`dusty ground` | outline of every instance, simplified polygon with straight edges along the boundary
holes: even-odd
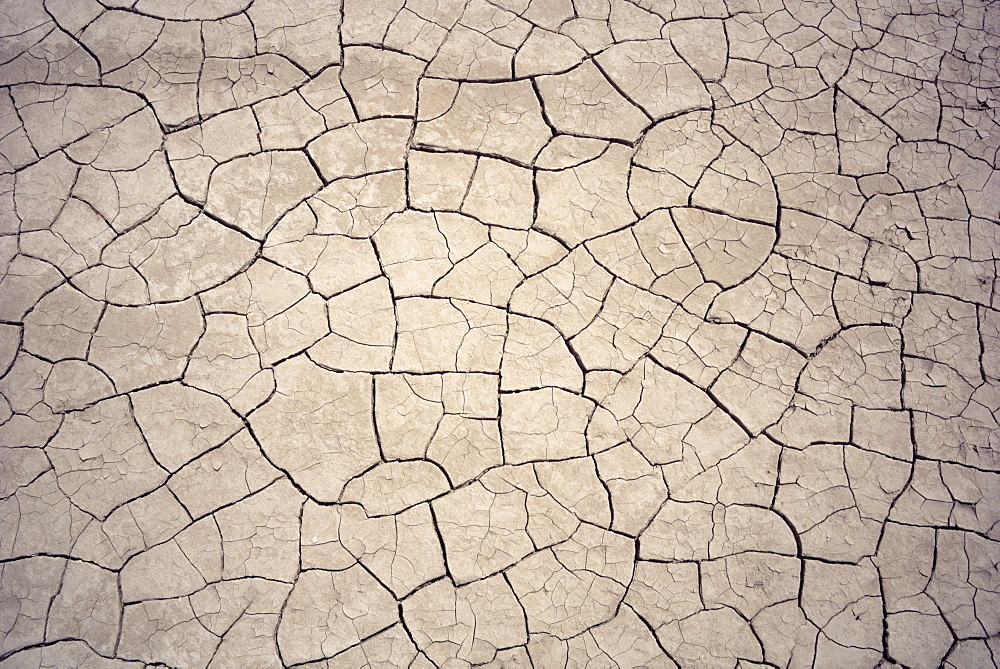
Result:
[[[1000,660],[1000,348],[998,114],[1000,7],[975,0],[343,0],[4,0],[0,14],[0,666],[389,667],[996,667]]]

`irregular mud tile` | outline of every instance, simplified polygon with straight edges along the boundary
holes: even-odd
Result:
[[[759,269],[771,252],[776,239],[776,233],[772,227],[741,221],[735,218],[698,209],[672,209],[673,219],[706,280],[718,282],[725,289],[740,283]]]
[[[329,657],[394,624],[398,619],[397,606],[390,593],[363,568],[356,565],[344,571],[334,572],[319,570],[307,570],[299,576],[283,609],[277,633],[278,649],[284,662],[300,663]]]
[[[63,574],[61,586],[49,609],[46,630],[46,640],[69,639],[82,639],[97,652],[111,655],[118,639],[121,615],[121,603],[118,588],[118,579],[114,573],[83,562],[69,561]]]
[[[456,80],[499,81],[510,79],[512,75],[512,62],[515,52],[513,48],[500,43],[476,30],[460,23],[451,30],[427,68],[428,75]]]
[[[552,495],[554,499],[582,521],[604,528],[610,528],[612,517],[612,512],[608,493],[598,476],[594,461],[586,458],[576,458],[553,462],[540,462],[535,464],[535,470],[539,485]]]
[[[844,326],[857,325],[890,325],[901,327],[904,319],[910,310],[912,297],[910,293],[882,286],[873,285],[838,275],[835,281],[833,295],[834,305],[839,319]]]
[[[864,326],[845,330],[829,343],[806,365],[798,384],[798,390],[816,398],[834,402],[846,400],[867,408],[880,408],[893,409],[900,408],[902,366],[900,362],[901,335],[896,329]],[[832,373],[832,366],[837,366],[837,373]]]
[[[190,462],[170,477],[167,486],[193,515],[197,518],[259,491],[280,477],[281,473],[265,459],[259,447],[247,431],[241,430],[218,448],[210,451]]]
[[[138,96],[122,90],[78,86],[56,87],[32,84],[12,88],[13,98],[29,138],[40,155],[48,154],[99,129],[111,127],[142,108],[143,102]]]
[[[588,16],[582,16],[568,20],[560,29],[560,33],[570,37],[592,56],[611,45],[613,41],[613,37],[607,24],[608,12],[598,4],[590,9],[596,8],[597,12],[591,11],[587,12]]]
[[[488,469],[503,463],[503,450],[499,428],[496,420],[473,419],[455,415],[446,415],[440,421],[426,450],[426,457],[437,463],[443,468],[454,485],[460,485],[474,479]]]
[[[127,603],[145,600],[160,600],[192,594],[210,583],[220,580],[222,576],[223,561],[222,540],[217,524],[213,518],[206,518],[187,527],[169,541],[158,545],[129,559],[120,573],[123,602]]]
[[[713,535],[712,506],[704,503],[681,503],[668,500],[661,507],[652,521],[640,536],[638,554],[641,559],[663,560],[673,562],[709,559],[709,544]]]
[[[327,666],[340,666],[353,669],[361,669],[365,667],[385,668],[405,666],[420,667],[420,656],[406,629],[402,625],[398,624],[367,639],[357,646],[351,648],[330,659]]]
[[[723,148],[723,142],[711,128],[711,114],[706,111],[694,111],[661,121],[652,126],[643,137],[633,161],[638,166],[657,172],[667,172],[692,187],[696,185],[708,166],[719,156]]]
[[[834,643],[844,646],[877,650],[882,648],[882,600],[879,588],[878,572],[870,560],[866,559],[857,565],[838,565],[806,560],[803,575],[802,607],[805,613],[822,631],[822,635]],[[821,651],[817,648],[817,663],[821,657]]]
[[[296,484],[311,497],[323,502],[336,502],[346,482],[378,462],[379,454],[372,419],[372,380],[369,375],[356,373],[337,373],[324,370],[303,357],[296,357],[279,364],[275,369],[277,389],[272,398],[249,416],[250,425],[270,462],[287,473]]]
[[[570,340],[570,345],[585,369],[615,369],[623,372],[629,369],[654,346],[661,336],[663,327],[675,306],[666,299],[616,280],[605,297],[604,304],[599,314],[586,328]]]
[[[720,409],[715,409],[693,424],[681,440],[680,456],[663,467],[664,478],[671,493],[671,497],[680,501],[716,501],[722,484],[722,471],[730,459],[748,446],[749,438],[747,431],[736,422],[731,415]],[[720,463],[725,463],[720,469]]]
[[[689,617],[663,625],[657,631],[657,638],[667,647],[673,649],[672,656],[684,666],[703,666],[708,665],[735,666],[742,660],[759,663],[764,659],[759,641],[743,617],[729,607],[700,611]]]
[[[198,105],[201,114],[207,116],[255,103],[265,98],[280,95],[305,82],[304,72],[283,56],[271,52],[246,58],[205,58],[198,80]]]
[[[236,157],[260,151],[260,129],[251,109],[243,108],[215,115],[203,123],[170,133],[166,137],[164,145],[181,191],[203,203],[207,195],[210,175],[216,165],[227,162]]]
[[[447,238],[443,235],[434,214],[406,211],[389,217],[373,237],[380,261],[396,297],[405,297],[411,295],[427,295],[431,293],[435,283],[452,269]]]
[[[103,81],[106,85],[119,86],[143,96],[149,101],[161,122],[168,127],[179,126],[199,116],[199,76],[206,61],[201,46],[200,26],[197,22],[181,21],[166,21],[152,46],[138,58],[122,68],[104,75]]]
[[[593,239],[586,243],[586,247],[592,254],[597,263],[604,267],[610,268],[614,275],[647,291],[657,278],[649,262],[644,255],[636,237],[636,225]]]
[[[730,606],[748,618],[753,618],[763,609],[779,602],[795,598],[799,590],[800,561],[792,557],[777,556],[766,553],[747,552],[718,560],[706,562],[701,566],[703,597],[706,607],[713,608],[718,605]]]
[[[9,619],[7,663],[52,666],[408,665],[980,666],[997,652],[998,396],[995,348],[996,148],[987,92],[999,82],[981,8],[770,7],[557,0],[378,0],[315,8],[266,0],[207,0],[196,5],[47,0],[46,6],[13,5],[0,20],[1,78],[11,86],[0,103],[0,425],[0,553]],[[19,591],[17,567],[68,554],[37,594]],[[169,393],[203,400],[191,411]]]
[[[404,54],[367,47],[349,47],[344,50],[344,64],[341,77],[345,89],[362,119],[383,115],[415,116],[417,103],[417,83],[426,65],[416,58]]]
[[[632,539],[584,522],[580,525],[569,539],[552,548],[552,552],[558,562],[566,568],[572,571],[586,570],[611,579],[626,587],[633,578],[635,558],[635,543]]]
[[[5,174],[12,173],[37,161],[38,155],[28,138],[25,130],[18,116],[9,92],[0,96],[0,172]]]
[[[228,579],[256,576],[290,583],[294,581],[299,569],[299,519],[304,498],[287,479],[283,478],[260,491],[216,512],[215,516],[222,538],[222,577]]]
[[[383,455],[386,459],[411,459],[424,457],[431,439],[442,433],[440,426],[444,410],[441,398],[442,388],[441,377],[436,375],[417,375],[391,374],[375,376],[375,423]]]
[[[255,346],[260,353],[262,365],[269,367],[307,349],[331,332],[326,317],[327,313],[326,304],[320,295],[311,293],[288,308],[270,318],[262,326],[251,326],[249,332]]]
[[[500,394],[501,432],[506,462],[517,463],[582,456],[587,454],[586,430],[594,409],[592,401],[558,388],[544,388],[535,390]]]
[[[629,149],[615,144],[598,158],[574,168],[556,172],[542,171],[536,174],[536,183],[539,193],[535,226],[538,230],[552,235],[571,247],[579,243],[622,228],[635,222],[636,216],[628,200]]]
[[[583,61],[587,54],[569,37],[535,26],[518,49],[513,62],[514,74],[517,78],[560,73],[569,70]]]
[[[709,321],[743,324],[775,337],[806,353],[811,353],[840,329],[834,313],[832,297],[834,276],[831,272],[797,261],[771,255],[761,268],[745,282],[722,293],[715,299],[708,313]]]
[[[702,610],[698,568],[697,562],[652,562],[638,559],[635,566],[635,574],[623,601],[656,629],[673,622],[685,619]]]
[[[746,331],[738,326],[712,323],[704,320],[682,309],[676,309],[664,325],[663,334],[649,354],[657,363],[683,376],[702,388],[710,386],[724,369],[729,368],[739,355],[747,336]]]
[[[136,10],[161,18],[176,20],[215,20],[244,10],[251,4],[246,0],[206,0],[193,6],[179,6],[166,0],[139,0],[135,5]]]
[[[433,372],[463,371],[495,373],[499,371],[506,330],[506,318],[501,310],[473,303],[432,298],[408,298],[396,301],[397,327],[397,346],[392,371]]]
[[[242,423],[223,400],[216,396],[175,382],[146,389],[131,395],[131,404],[135,419],[142,431],[142,436],[159,464],[173,473],[195,458],[225,442],[242,428]]]
[[[596,57],[596,61],[629,100],[640,107],[652,118],[659,119],[699,108],[707,108],[711,103],[709,92],[699,77],[674,49],[668,39],[657,40],[653,39],[614,45]]]
[[[503,570],[534,551],[534,545],[527,532],[529,518],[525,504],[526,492],[512,486],[494,491],[477,481],[431,502],[434,515],[443,542],[448,571],[456,583],[462,584],[484,578]]]
[[[208,667],[215,668],[250,663],[255,663],[263,667],[278,667],[282,666],[275,639],[275,631],[280,619],[277,614],[252,614],[240,618],[227,630]]]
[[[677,666],[661,649],[654,636],[631,608],[624,605],[612,620],[592,628],[583,638],[589,637],[585,656],[589,660],[596,650],[590,647],[590,643],[595,644],[602,654],[594,659],[605,660],[618,666],[639,666],[673,668]],[[585,661],[581,655],[580,662]]]
[[[474,155],[459,153],[420,151],[409,151],[408,160],[409,172],[408,189],[410,204],[417,209],[448,210],[456,211],[460,209],[478,160]]]
[[[174,496],[163,486],[148,494],[124,505],[112,512],[104,522],[92,522],[87,524],[72,547],[72,555],[110,569],[119,570],[128,558],[137,553],[169,539],[191,522],[191,518]]]
[[[14,447],[4,446],[0,452],[3,456],[4,465],[0,472],[0,497],[7,499],[21,488],[31,483],[50,468],[50,464],[42,449],[26,447]]]
[[[368,240],[351,238],[338,235],[327,237],[325,246],[316,260],[315,266],[307,273],[313,289],[323,297],[328,298],[344,292],[378,276],[382,271],[372,243]]]
[[[691,202],[696,206],[718,211],[735,217],[773,225],[777,218],[777,199],[774,182],[768,170],[759,157],[743,144],[735,143],[725,148],[720,155],[708,168],[692,195]]]
[[[35,557],[3,564],[0,568],[0,574],[3,578],[0,588],[0,597],[10,608],[4,617],[3,626],[4,638],[1,646],[5,655],[25,647],[42,643],[45,639],[45,631],[50,608],[62,585],[62,579],[66,566],[66,560],[50,557]]]
[[[321,174],[328,181],[345,177],[356,177],[375,172],[400,169],[404,166],[406,149],[412,130],[412,121],[392,118],[379,118],[345,126],[323,134],[309,145],[308,152],[318,166]]]
[[[669,24],[665,31],[678,55],[692,68],[703,81],[718,81],[725,74],[729,52],[729,45],[724,33],[724,21],[712,18],[697,19]]]
[[[487,224],[516,229],[528,229],[532,223],[535,197],[533,191],[531,171],[504,161],[483,156],[479,160],[461,208],[462,213],[473,216]]]
[[[217,649],[220,639],[198,622],[188,598],[154,600],[125,605],[122,623],[123,632],[119,641],[118,657],[146,662],[161,661],[180,666],[206,666]]]
[[[798,661],[803,666],[811,666],[814,659],[818,633],[817,627],[808,620],[797,602],[793,600],[776,604],[762,610],[751,622],[753,629],[760,641],[766,657],[775,659],[780,666],[791,666]]]
[[[437,665],[458,661],[480,664],[492,660],[499,649],[512,647],[528,641],[524,612],[506,579],[499,575],[456,588],[443,578],[409,596],[402,604],[404,621],[418,647]]]
[[[517,231],[494,227],[489,230],[489,237],[508,253],[526,276],[535,274],[557,263],[568,254],[568,249],[560,242],[551,236],[533,230],[527,231]]]
[[[331,333],[308,349],[310,357],[319,364],[335,369],[351,371],[389,371],[394,342],[395,315],[388,283],[384,278],[378,278],[330,299],[327,304]]]
[[[711,387],[714,397],[735,414],[753,433],[757,433],[777,421],[790,404],[800,372],[806,363],[806,359],[789,347],[752,332],[744,344],[737,359],[722,373]]]
[[[375,233],[391,215],[404,209],[406,201],[406,190],[403,171],[395,170],[388,172],[364,176],[354,179],[347,178],[334,181],[307,201],[309,206],[316,216],[316,234],[343,234],[355,237],[367,237]]]
[[[203,215],[183,225],[171,236],[164,239],[154,239],[138,252],[146,257],[136,268],[143,276],[148,286],[151,301],[165,301],[183,299],[228,279],[246,266],[254,256],[258,248],[252,241]],[[212,249],[226,249],[224,255]]]
[[[597,472],[602,483],[607,486],[613,520],[611,529],[636,537],[647,525],[667,497],[667,487],[660,472],[654,467],[630,444],[622,444],[595,456]]]
[[[715,292],[719,288],[715,286],[705,286],[705,279],[686,242],[680,234],[669,212],[665,210],[659,210],[646,215],[631,228],[641,259],[635,259],[640,266],[647,265],[653,276],[652,284],[649,289],[656,294],[665,296],[675,301],[686,301],[705,288]],[[699,315],[704,314],[704,307],[696,309]]]
[[[345,486],[340,503],[359,503],[369,516],[395,515],[418,504],[438,497],[448,491],[450,487],[446,478],[439,468],[428,461],[392,462],[378,465],[351,481]]]
[[[442,396],[445,412],[449,414],[456,414],[464,417],[494,419],[498,417],[498,385],[499,381],[496,376],[487,374],[460,374],[444,374],[442,380]]]
[[[979,335],[976,308],[972,305],[942,296],[920,294],[913,296],[912,309],[905,319],[902,332],[904,339],[904,354],[932,360],[950,366],[971,384],[978,385],[982,380],[979,359],[962,354],[966,351],[975,350],[978,345]]]
[[[46,403],[56,414],[86,408],[99,401],[115,394],[113,385],[108,377],[94,366],[80,360],[61,360],[53,366],[43,388],[43,392]]]
[[[242,414],[258,406],[269,396],[274,387],[273,374],[270,370],[262,370],[260,356],[249,334],[247,317],[237,314],[207,314],[205,332],[192,352],[190,361],[184,375],[184,383],[218,396],[229,403],[234,410]]]
[[[293,91],[280,97],[266,99],[254,105],[253,110],[260,127],[260,141],[264,151],[276,149],[302,149],[312,140],[328,129],[324,117],[306,102],[300,91]]]
[[[609,147],[609,142],[597,139],[558,134],[552,137],[535,160],[535,167],[544,170],[559,170],[577,166],[594,159],[601,155]]]
[[[0,526],[0,553],[5,559],[31,556],[40,553],[69,554],[76,540],[92,520],[86,513],[72,504],[70,498],[59,489],[55,472],[48,471],[22,487],[2,501],[3,522]]]
[[[50,155],[14,175],[13,192],[13,201],[5,203],[12,206],[11,217],[20,223],[13,222],[8,232],[41,230],[49,228],[61,211],[74,186],[78,173],[78,169],[61,151]]]
[[[528,81],[503,83],[462,83],[453,101],[440,116],[418,122],[413,139],[416,146],[426,145],[446,149],[470,151],[503,156],[526,165],[535,158],[552,134],[543,118],[540,103]],[[510,133],[516,125],[516,133]]]
[[[908,611],[887,615],[888,642],[887,646],[888,652],[895,658],[909,666],[922,668],[937,667],[941,665],[941,661],[952,646],[955,638],[946,623],[939,614],[927,614]]]
[[[62,274],[51,264],[19,254],[13,259],[0,279],[0,292],[9,297],[0,307],[0,318],[10,321],[21,321],[28,310],[48,292],[63,282]]]
[[[524,607],[529,633],[548,633],[558,637],[569,637],[613,618],[625,594],[625,587],[607,575],[606,565],[594,565],[594,569],[564,566],[552,549],[546,549],[519,562],[507,572],[512,588]]]
[[[147,162],[154,152],[161,148],[164,138],[156,118],[152,111],[147,108],[138,111],[111,128],[97,130],[66,148],[67,155],[76,162],[88,164],[97,169],[110,171],[133,170]]]
[[[218,167],[212,174],[205,207],[207,212],[236,227],[255,239],[262,240],[280,217],[304,199],[318,190],[321,184],[307,157],[299,152],[269,152],[253,156],[235,159]]]
[[[500,386],[502,390],[526,390],[543,386],[560,387],[575,393],[583,389],[583,372],[567,347],[564,339],[553,327],[539,320],[511,315],[501,366]]]
[[[81,508],[103,519],[118,506],[154,489],[165,480],[166,474],[150,451],[133,415],[131,406],[126,398],[114,398],[99,403],[79,413],[73,413],[65,419],[59,432],[47,446],[46,451],[58,476],[60,488]]]
[[[419,102],[417,112],[417,121],[428,121],[438,118],[451,109],[455,101],[461,83],[452,80],[427,77],[423,77],[418,83],[418,94]]]
[[[83,641],[67,640],[40,647],[27,648],[9,656],[5,661],[13,666],[42,667],[56,666],[60,664],[66,664],[70,666],[99,666],[111,669],[137,669],[145,665],[140,662],[132,662],[116,659],[109,659],[96,653]]]
[[[448,35],[448,31],[441,25],[420,15],[405,6],[395,17],[390,24],[383,43],[391,49],[398,50],[425,61],[431,61]]]
[[[559,263],[526,280],[514,290],[510,300],[510,311],[546,321],[555,326],[564,337],[571,337],[579,333],[596,316],[611,285],[612,277],[604,268],[596,264],[593,257],[584,247],[578,247]]]
[[[341,20],[340,2],[326,6],[316,6],[304,1],[274,0],[252,3],[246,11],[253,25],[259,53],[279,53],[311,74],[315,74],[327,65],[338,63],[341,50],[339,29]],[[286,81],[296,76],[290,72],[280,77]]]
[[[813,444],[803,451],[790,451],[783,454],[781,475],[774,507],[786,517],[799,534],[804,555],[834,560],[856,560],[874,553],[882,523],[889,512],[892,503],[905,487],[910,469],[908,464],[869,454],[865,457],[854,449],[833,444]]]
[[[523,280],[524,276],[500,247],[492,243],[487,243],[466,258],[457,263],[447,274],[436,282],[432,291],[434,295],[457,298],[504,308],[508,303],[512,292]]]
[[[538,87],[544,103],[546,116],[557,130],[570,134],[634,142],[650,122],[646,114],[631,101],[623,96],[607,79],[599,67],[592,61],[587,61],[565,74],[538,77]]]
[[[320,569],[328,569],[334,571],[340,571],[353,565],[357,560],[342,543],[340,531],[344,512],[356,507],[344,507],[337,505],[321,505],[307,499],[303,507],[301,522],[301,544],[300,548],[301,566],[303,570]],[[372,525],[377,526],[384,524],[385,519],[378,519]],[[359,517],[365,515],[358,510]]]
[[[848,222],[855,220],[865,201],[864,197],[859,189],[857,180],[849,177],[829,174],[791,174],[774,177],[780,194],[782,206],[831,220]]]
[[[340,506],[339,537],[343,547],[379,579],[399,598],[405,597],[421,586],[444,575],[446,571],[440,540],[436,531],[429,505],[420,504],[394,516],[369,518],[361,508],[355,505]],[[337,564],[337,557],[327,558],[329,564]],[[311,544],[305,543],[302,551]]]
[[[996,617],[988,608],[996,600],[995,577],[996,571],[990,564],[990,554],[997,549],[995,543],[966,533],[951,531],[942,531],[939,535],[935,560],[936,568],[928,592],[956,633],[963,637],[981,634],[983,629],[989,635],[998,627]],[[984,586],[989,595],[981,590]]]

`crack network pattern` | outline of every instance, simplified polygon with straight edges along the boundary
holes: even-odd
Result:
[[[997,667],[1000,662],[1000,352],[999,4],[968,0],[3,0],[0,16],[0,667],[940,667]]]

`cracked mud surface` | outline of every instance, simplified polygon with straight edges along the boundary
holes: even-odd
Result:
[[[1000,6],[972,0],[269,0],[5,0],[0,11],[0,667],[839,667],[997,667],[1000,662],[1000,190],[998,117]]]

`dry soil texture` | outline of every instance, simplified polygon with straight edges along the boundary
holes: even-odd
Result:
[[[659,667],[996,667],[1000,660],[1000,345],[999,5],[976,0],[243,0],[3,0],[0,4],[0,667]]]

